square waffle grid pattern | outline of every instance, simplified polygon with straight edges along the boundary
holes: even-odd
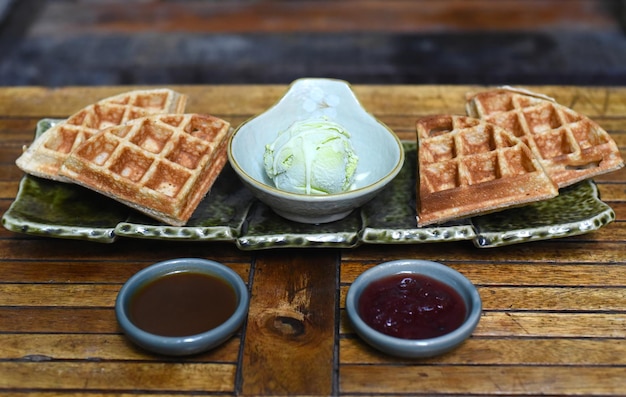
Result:
[[[65,163],[61,172],[76,182],[122,201],[140,210],[149,209],[146,213],[166,222],[180,226],[187,220],[225,164],[225,150],[230,124],[215,117],[192,114],[179,115],[158,115],[134,120],[124,125],[104,130],[75,150]]]
[[[70,117],[66,122],[59,125],[59,135],[50,135],[43,147],[53,151],[68,154],[81,143],[105,128],[123,124],[130,120],[164,112],[170,113],[175,112],[170,109],[175,93],[169,90],[141,91],[121,95],[107,99],[87,107]]]
[[[143,90],[133,91],[105,99],[84,108],[40,137],[41,141],[33,143],[30,149],[16,163],[26,172],[39,176],[54,179],[64,179],[56,174],[69,153],[101,130],[109,127],[123,124],[131,120],[154,114],[167,113],[182,113],[184,109],[186,98],[174,91],[167,89],[159,89],[155,90]]]
[[[560,105],[550,100],[506,90],[481,93],[472,98],[468,104],[468,114],[485,120],[503,127],[527,144],[539,159],[549,175],[561,188],[584,179],[620,168],[623,164],[618,148],[607,132],[591,120],[566,107]]]
[[[420,226],[432,223],[437,223],[461,217],[489,212],[501,207],[520,204],[556,196],[558,192],[528,147],[502,128],[478,119],[459,116],[442,115],[422,119],[416,123],[419,143],[419,177],[418,222]]]

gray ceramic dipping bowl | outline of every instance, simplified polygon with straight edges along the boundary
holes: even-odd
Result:
[[[430,261],[409,259],[402,259],[379,264],[363,272],[354,282],[349,289],[346,299],[346,309],[350,320],[357,334],[368,344],[381,351],[394,356],[409,358],[423,358],[442,354],[455,348],[469,337],[477,325],[481,316],[482,304],[481,299],[475,286],[462,274],[440,263]],[[398,273],[407,273],[420,274],[435,279],[448,285],[458,292],[464,301],[467,308],[466,319],[460,327],[449,333],[438,337],[426,339],[405,339],[393,337],[374,330],[361,319],[358,312],[358,303],[364,289],[372,282]]]
[[[149,351],[160,354],[175,356],[189,355],[199,353],[215,347],[221,344],[231,337],[239,328],[247,316],[249,301],[249,295],[246,285],[238,274],[225,265],[210,260],[194,258],[179,258],[156,263],[140,271],[131,277],[122,287],[117,297],[115,308],[117,320],[127,337],[136,344]],[[158,278],[177,272],[188,272],[201,273],[223,279],[234,288],[238,304],[232,316],[219,326],[208,331],[193,335],[177,337],[162,336],[147,332],[133,324],[128,313],[131,300],[139,289]]]

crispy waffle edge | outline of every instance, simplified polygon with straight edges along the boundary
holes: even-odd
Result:
[[[593,144],[584,147],[579,141],[575,140],[577,146],[580,146],[580,153],[565,154],[552,158],[544,158],[537,146],[532,144],[531,148],[542,163],[548,174],[560,188],[566,187],[578,182],[618,170],[624,166],[624,161],[615,142],[608,132],[603,129],[597,122],[582,114],[557,102],[553,98],[527,90],[504,87],[495,89],[483,91],[466,95],[466,112],[470,117],[481,118],[494,122],[492,114],[488,112],[486,104],[498,100],[503,96],[518,96],[530,98],[537,103],[553,107],[561,112],[568,112],[580,118],[581,122],[590,127],[589,135],[598,136],[605,141],[600,144]],[[525,131],[524,134],[534,135],[533,131]]]
[[[67,157],[69,153],[61,153],[44,147],[50,137],[59,132],[63,127],[66,122],[62,122],[47,130],[40,136],[35,139],[30,145],[23,148],[23,153],[16,159],[15,164],[24,172],[31,175],[60,182],[71,183],[67,178],[59,174],[60,167]],[[117,103],[120,99],[135,95],[164,92],[168,92],[168,100],[162,113],[183,113],[185,109],[188,99],[187,95],[165,88],[156,88],[158,89],[138,90],[134,90],[125,92],[105,98],[84,107],[70,116],[66,121],[71,119],[81,113],[99,104],[110,103]]]
[[[220,174],[227,161],[227,143],[233,130],[227,121],[212,116],[190,115],[174,115],[182,117],[203,117],[218,121],[223,124],[216,135],[215,147],[209,156],[191,180],[186,182],[192,184],[185,195],[167,203],[160,203],[154,197],[147,199],[147,202],[139,202],[140,196],[140,191],[145,191],[145,187],[136,185],[113,174],[109,170],[103,173],[99,167],[93,167],[90,163],[76,156],[69,156],[60,172],[75,183],[105,195],[160,221],[173,226],[184,226]],[[155,120],[169,115],[155,115],[135,120],[131,123],[141,123],[145,120]],[[120,127],[118,126],[101,132],[103,134]],[[109,190],[108,186],[116,186],[116,192]]]
[[[476,122],[478,126],[490,124],[481,120],[464,116],[440,115],[435,115],[417,120],[416,126],[418,158],[417,162],[418,172],[416,187],[416,206],[418,227],[434,224],[440,224],[448,221],[495,212],[551,198],[558,195],[558,186],[548,177],[539,161],[533,156],[531,150],[521,141],[513,136],[501,127],[495,126],[500,134],[504,134],[532,159],[536,172],[521,175],[513,177],[518,188],[517,194],[512,194],[509,189],[504,189],[502,180],[492,180],[475,184],[476,188],[458,187],[431,192],[424,186],[425,178],[420,169],[421,164],[420,156],[422,144],[431,138],[424,128],[428,125],[440,128],[438,134],[457,134],[460,129],[454,128],[450,131],[445,131],[441,124],[444,119],[456,120],[468,125]],[[469,129],[477,127],[470,125]]]

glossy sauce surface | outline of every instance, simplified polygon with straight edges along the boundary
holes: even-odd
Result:
[[[147,284],[137,291],[130,300],[129,307],[129,316],[131,321],[140,328],[151,333],[163,336],[186,336],[201,333],[217,327],[228,319],[234,312],[238,303],[235,291],[226,281],[218,277],[192,272],[179,272],[165,275]]]
[[[450,332],[459,327],[465,320],[467,309],[462,297],[448,285],[432,278],[421,275],[407,273],[392,275],[373,282],[364,289],[358,301],[358,309],[360,317],[371,327],[380,332],[391,336],[406,339],[424,339],[436,337]]]

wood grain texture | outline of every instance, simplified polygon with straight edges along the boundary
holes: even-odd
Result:
[[[323,251],[301,255],[296,251],[286,253],[273,254],[267,253],[258,256],[256,261],[243,362],[243,393],[251,395],[263,395],[273,393],[307,395],[327,395],[333,392],[333,369],[335,358],[334,337],[335,329],[336,271],[338,257],[336,253]]]
[[[165,32],[210,32],[214,33],[235,32],[261,33],[266,32],[385,32],[466,31],[484,30],[497,31],[516,29],[617,29],[617,22],[603,4],[594,0],[568,0],[568,7],[562,7],[558,0],[502,0],[495,2],[488,0],[453,0],[441,1],[417,0],[387,0],[383,2],[370,0],[348,1],[289,1],[285,2],[267,1],[184,1],[150,0],[137,3],[128,8],[122,3],[79,1],[49,3],[42,13],[42,20],[33,31],[32,35],[49,35],[60,31],[69,34],[106,34],[112,32],[130,34],[156,28]],[[85,24],[86,19],[92,23]]]
[[[518,394],[528,395],[537,394],[572,395],[606,395],[622,393],[624,385],[624,369],[620,367],[607,368],[559,366],[555,367],[533,366],[459,366],[452,365],[438,366],[404,366],[400,372],[396,366],[373,366],[364,371],[361,366],[348,365],[341,368],[341,390],[346,393],[372,393],[376,394],[395,393],[416,395],[451,394]]]
[[[18,361],[38,361],[71,360],[114,361],[118,360],[156,362],[163,361],[162,357],[146,354],[146,352],[133,344],[120,333],[87,333],[83,334],[71,333],[54,333],[46,334],[24,333],[0,333],[0,341],[3,347],[3,358]],[[194,356],[193,362],[218,362],[236,364],[241,344],[239,338],[232,338],[224,344],[208,352]]]
[[[151,363],[81,362],[72,362],[54,361],[52,362],[0,362],[0,371],[3,375],[0,379],[0,389],[18,389],[28,385],[29,390],[46,390],[55,389],[61,391],[80,390],[84,392],[106,390],[114,392],[154,391],[181,392],[207,391],[212,392],[234,392],[235,364],[163,363]]]
[[[473,337],[469,339],[457,349],[442,356],[420,360],[418,364],[425,365],[512,365],[575,366],[594,365],[601,362],[607,365],[622,366],[626,365],[626,344],[615,339],[563,338],[538,337],[532,338],[515,337],[508,338]],[[341,360],[343,364],[391,365],[401,363],[405,365],[415,365],[414,360],[404,360],[388,356],[369,348],[364,348],[359,340],[354,338],[343,338],[340,342],[342,356]]]
[[[0,229],[0,393],[19,394],[115,396],[226,395],[391,395],[395,396],[508,395],[621,396],[626,387],[626,169],[596,178],[602,198],[616,211],[616,221],[591,234],[482,250],[469,242],[405,245],[365,245],[355,249],[281,249],[252,252],[240,251],[231,243],[198,243],[120,239],[111,245],[31,236]],[[345,296],[355,277],[380,262],[406,257],[439,261],[464,274],[477,286],[483,301],[483,315],[473,335],[461,346],[445,355],[421,360],[398,359],[373,350],[355,335],[345,312]],[[195,356],[175,358],[152,355],[127,341],[116,322],[113,306],[117,291],[130,276],[155,261],[190,256],[213,259],[228,265],[250,285],[251,305],[245,326],[221,347]],[[57,89],[0,87],[0,211],[6,211],[14,198],[22,174],[13,163],[22,146],[31,142],[37,119],[44,117],[66,117],[89,103],[133,87],[65,87]],[[365,108],[392,128],[402,139],[413,140],[416,118],[433,113],[462,113],[464,94],[484,87],[456,86],[357,86],[353,88]],[[237,125],[270,106],[287,90],[286,85],[254,86],[174,86],[190,96],[189,111],[213,113]],[[532,87],[593,118],[606,129],[626,155],[626,87],[580,87],[538,86]]]

